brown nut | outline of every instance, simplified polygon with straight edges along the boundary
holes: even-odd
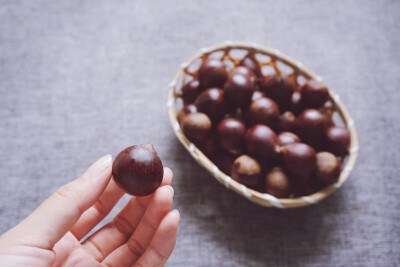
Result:
[[[260,164],[253,158],[247,155],[242,155],[236,159],[233,164],[231,171],[231,177],[235,180],[247,186],[252,187],[257,186],[261,178],[262,173],[262,169]]]
[[[319,152],[316,156],[316,161],[315,178],[322,184],[326,185],[334,183],[338,178],[340,174],[341,170],[341,165],[340,161],[336,158],[336,156],[328,152]]]
[[[210,135],[212,129],[212,125],[211,121],[207,115],[203,113],[197,112],[198,113],[194,113],[186,115],[183,119],[181,125],[182,130],[185,136],[191,141],[196,143],[205,141]]]
[[[291,192],[291,182],[289,178],[285,172],[279,167],[275,167],[268,173],[267,174],[265,178],[265,192],[274,196],[278,198],[287,198],[290,196]]]

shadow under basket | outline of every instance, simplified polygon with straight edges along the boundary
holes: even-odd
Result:
[[[351,137],[349,153],[345,158],[342,170],[337,182],[311,195],[293,198],[277,198],[269,194],[259,192],[249,188],[239,183],[218,169],[218,167],[193,144],[186,138],[181,129],[176,117],[183,104],[179,96],[182,85],[193,79],[199,67],[204,59],[208,57],[213,57],[221,59],[228,67],[237,65],[238,62],[248,54],[253,54],[260,65],[263,75],[273,72],[280,72],[296,76],[298,84],[302,85],[309,79],[321,80],[321,78],[303,66],[301,62],[294,60],[277,50],[250,43],[235,42],[227,41],[227,42],[202,49],[187,61],[181,64],[169,86],[167,105],[170,122],[177,137],[193,158],[221,183],[230,189],[243,196],[251,201],[263,206],[279,208],[293,208],[302,207],[317,203],[327,197],[343,185],[354,166],[358,152],[358,140],[354,122],[338,95],[329,89],[329,101],[334,111],[334,117],[335,123],[348,128]]]

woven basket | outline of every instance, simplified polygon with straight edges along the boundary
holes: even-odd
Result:
[[[351,140],[349,154],[344,160],[343,168],[338,181],[334,184],[330,185],[311,195],[302,197],[279,199],[269,194],[259,192],[251,189],[237,182],[224,173],[185,137],[176,118],[177,113],[181,109],[182,105],[179,93],[183,85],[194,76],[203,59],[209,56],[215,56],[220,58],[229,65],[228,63],[235,65],[248,53],[254,53],[260,65],[264,69],[273,68],[274,71],[287,73],[291,72],[298,77],[297,81],[310,79],[321,80],[321,78],[303,66],[301,62],[295,60],[283,54],[277,50],[264,47],[251,43],[235,42],[227,41],[227,42],[202,49],[187,61],[181,64],[169,86],[167,105],[170,122],[177,137],[193,158],[220,182],[228,188],[256,203],[266,207],[285,208],[293,208],[306,206],[317,203],[327,197],[343,185],[354,166],[358,152],[358,139],[354,123],[347,110],[337,94],[329,90],[330,101],[333,109],[337,116],[335,123],[347,127],[350,132]]]

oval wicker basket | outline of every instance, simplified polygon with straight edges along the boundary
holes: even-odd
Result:
[[[351,139],[349,155],[345,158],[342,171],[338,180],[335,184],[330,185],[311,195],[294,198],[279,199],[269,194],[259,192],[251,189],[237,182],[224,173],[185,137],[177,120],[176,116],[182,105],[179,95],[182,85],[194,76],[202,60],[208,56],[219,55],[227,63],[231,62],[235,65],[248,53],[254,53],[260,65],[264,68],[272,67],[276,71],[287,72],[281,69],[289,69],[297,78],[322,80],[321,78],[303,66],[301,62],[292,59],[277,50],[264,47],[251,43],[235,42],[227,41],[227,42],[202,49],[187,61],[181,64],[169,86],[167,105],[170,122],[177,137],[193,158],[221,183],[230,189],[250,200],[262,206],[280,208],[293,208],[306,206],[317,203],[327,197],[343,185],[354,166],[358,152],[358,140],[354,122],[351,118],[346,108],[337,94],[329,90],[330,101],[334,110],[338,115],[339,123],[348,128],[350,132]],[[235,58],[233,51],[240,55]]]

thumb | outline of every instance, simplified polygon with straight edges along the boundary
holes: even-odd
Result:
[[[30,215],[23,221],[9,232],[13,240],[24,245],[34,246],[46,249],[52,249],[56,242],[64,236],[77,221],[84,211],[85,211],[95,203],[105,189],[111,177],[111,173],[112,159],[111,155],[106,155],[98,160],[79,178],[65,185],[60,188],[46,200]]]

